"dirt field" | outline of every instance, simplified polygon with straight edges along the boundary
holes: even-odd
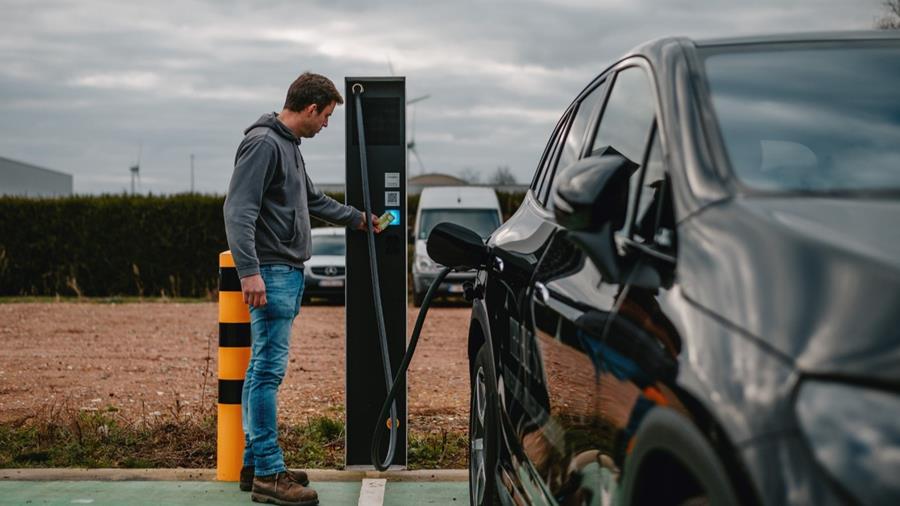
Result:
[[[6,422],[55,409],[93,410],[115,408],[126,418],[207,413],[215,409],[217,390],[217,304],[164,302],[113,304],[63,302],[59,303],[0,303],[0,422]],[[465,349],[469,308],[432,308],[409,373],[409,423],[412,430],[430,431],[439,428],[465,432],[467,425],[468,399],[467,359]],[[309,415],[324,414],[341,418],[344,400],[344,306],[304,306],[294,325],[290,365],[279,399],[281,419],[288,423],[302,423]],[[417,312],[410,306],[407,325],[411,332]]]

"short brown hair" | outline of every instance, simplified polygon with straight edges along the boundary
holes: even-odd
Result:
[[[304,71],[291,85],[287,93],[284,108],[292,111],[299,112],[311,104],[316,104],[317,108],[321,111],[333,102],[340,104],[344,102],[342,97],[331,80],[324,76]]]

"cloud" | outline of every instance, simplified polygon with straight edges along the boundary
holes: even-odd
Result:
[[[151,72],[122,72],[118,73],[110,73],[92,74],[78,77],[70,81],[72,85],[108,89],[137,90],[147,90],[156,88],[160,86],[161,80],[159,75]]]
[[[488,172],[500,165],[509,165],[520,181],[527,181],[557,119],[578,91],[617,57],[645,40],[668,35],[704,37],[804,29],[868,28],[881,12],[881,1],[803,0],[784,2],[605,0],[390,1],[335,0],[297,1],[182,0],[177,3],[100,0],[5,1],[0,32],[0,154],[74,174],[77,192],[120,191],[138,144],[144,144],[145,188],[156,193],[186,191],[189,154],[195,154],[198,187],[205,191],[224,193],[242,130],[264,112],[280,109],[288,84],[304,69],[329,75],[342,88],[343,76],[399,74],[407,77],[407,96],[432,95],[416,105],[416,145],[429,170],[456,173],[467,167]],[[327,130],[303,147],[314,180],[332,183],[343,175],[343,108]]]

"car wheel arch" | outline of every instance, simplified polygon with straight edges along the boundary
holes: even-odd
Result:
[[[710,504],[758,504],[755,494],[747,495],[746,490],[748,484],[734,473],[730,462],[723,462],[721,448],[691,420],[671,408],[657,407],[648,413],[635,436],[634,445],[625,463],[622,486],[622,504],[632,505],[655,504],[670,504],[662,502],[658,494],[667,494],[672,491],[663,486],[641,487],[642,483],[658,483],[650,474],[660,473],[664,476],[675,476],[683,496],[677,501],[686,501],[693,497],[689,483],[682,483],[686,474],[699,489],[693,492],[707,494]]]
[[[502,437],[500,435],[501,428],[499,424],[500,414],[497,402],[500,394],[497,390],[496,351],[493,347],[484,307],[477,298],[473,304],[473,308],[468,337],[469,375],[472,385],[470,407],[470,446],[472,442],[472,423],[474,412],[476,374],[482,371],[487,401],[485,407],[492,415],[485,414],[485,425],[482,445],[485,449],[485,466],[492,469],[484,482],[485,505],[505,503],[497,497],[500,492],[497,486],[499,478],[497,474],[497,453],[500,449]],[[473,497],[472,456],[470,452],[470,501],[474,501]],[[495,446],[494,456],[490,457],[491,453],[487,448],[492,440]],[[489,425],[494,428],[489,430]]]
[[[477,354],[483,344],[490,344],[491,356],[491,361],[496,367],[495,354],[495,350],[491,336],[489,322],[486,309],[483,302],[476,298],[473,302],[468,336],[467,349],[470,366],[474,363]]]

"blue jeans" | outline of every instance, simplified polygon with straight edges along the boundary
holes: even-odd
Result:
[[[283,453],[277,442],[277,393],[287,368],[292,324],[295,317],[299,312],[304,283],[303,270],[286,265],[262,265],[259,270],[265,284],[267,305],[250,309],[252,344],[251,355],[242,390],[242,423],[245,436],[244,466],[255,466],[255,474],[261,476],[271,475],[285,470]]]

